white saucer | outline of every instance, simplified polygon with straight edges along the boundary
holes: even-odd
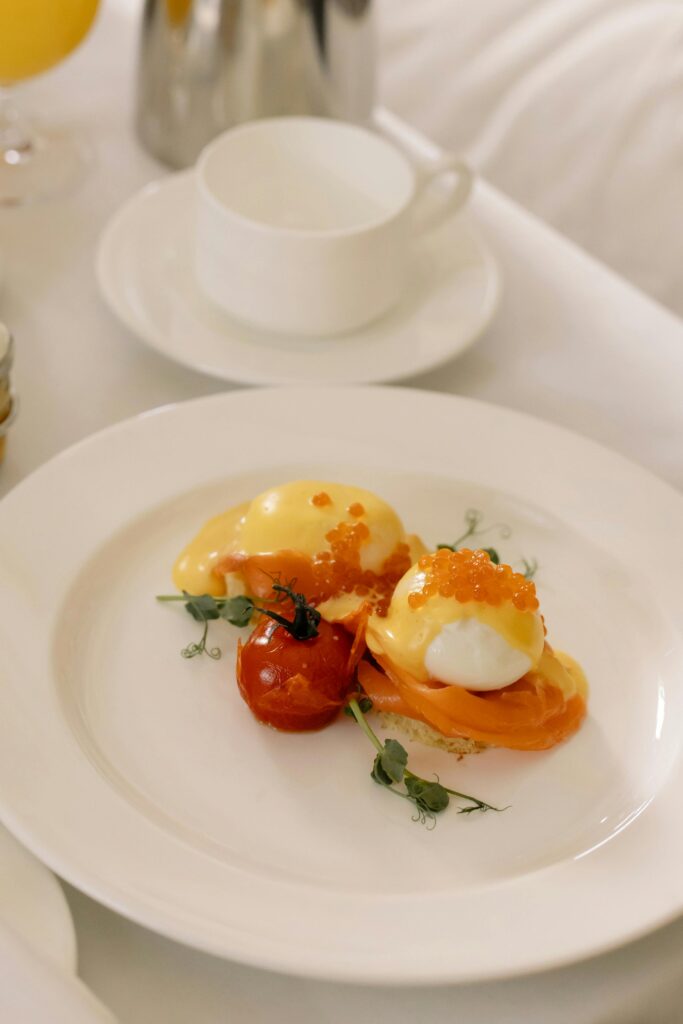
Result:
[[[195,280],[192,264],[193,171],[179,173],[150,185],[129,200],[111,219],[100,240],[96,270],[101,291],[110,308],[139,338],[169,358],[215,377],[248,384],[374,383],[401,379],[425,372],[460,354],[478,338],[493,316],[500,291],[499,273],[494,258],[464,216],[449,220],[421,240],[415,250],[415,272],[400,306],[372,326],[345,336],[316,340],[276,335],[239,323],[210,302],[201,292]]]

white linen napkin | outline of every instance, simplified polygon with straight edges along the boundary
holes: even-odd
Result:
[[[0,1021],[15,1024],[97,1024],[116,1024],[114,1016],[99,1002],[79,979],[67,973],[38,953],[8,925],[0,921]]]

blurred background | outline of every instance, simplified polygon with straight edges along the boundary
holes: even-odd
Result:
[[[683,289],[679,288],[683,255],[683,7],[681,0],[517,0],[339,0],[338,5],[316,0],[309,6],[318,33],[335,35],[334,14],[340,10],[350,26],[369,10],[375,17],[377,99],[436,142],[465,156],[490,182],[671,309],[683,314]],[[341,117],[359,115],[372,93],[373,47],[361,30],[350,39],[339,37],[346,93]],[[107,18],[97,20],[93,34],[108,33],[108,54],[120,64],[131,61],[128,76],[131,86],[138,72],[129,46],[118,50],[111,18],[117,12],[142,19],[145,0],[104,0]],[[74,56],[88,90],[82,101],[85,116],[98,100],[97,68],[87,65],[102,62],[103,47],[91,42]],[[147,1],[147,11],[164,9],[169,20],[180,26],[190,11],[216,7],[210,3],[192,5],[186,0]],[[88,28],[97,0],[68,0],[80,5],[74,39],[65,41],[65,54]],[[240,53],[226,95],[241,96],[249,57]],[[291,16],[299,0],[265,1],[272,17]],[[166,58],[147,50],[139,66],[163,68]],[[246,24],[252,5],[235,2],[229,9]],[[283,77],[268,55],[265,71],[275,81]],[[67,61],[67,79],[71,85],[79,73],[73,61]],[[61,67],[51,77],[58,95]],[[249,49],[248,24],[239,47]],[[57,186],[57,166],[52,160],[50,179]],[[157,97],[168,83],[152,81]],[[184,132],[191,135],[192,116],[185,123]],[[250,116],[247,102],[240,117]],[[30,101],[31,79],[25,89]]]
[[[441,144],[463,153],[489,181],[660,301],[683,315],[683,4],[677,0],[490,0],[474,3],[468,0],[379,0],[379,89],[382,102]]]

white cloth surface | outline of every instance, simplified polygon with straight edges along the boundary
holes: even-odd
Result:
[[[0,1020],[5,1024],[115,1024],[113,1015],[92,995],[80,980],[69,974],[34,949],[14,929],[0,921]]]
[[[683,989],[683,921],[622,950],[572,968],[491,984],[429,989],[381,989],[365,986],[343,986],[293,978],[230,964],[183,947],[151,933],[100,907],[81,894],[68,889],[67,893],[81,941],[81,964],[85,979],[107,1004],[116,1008],[122,1024],[454,1024],[463,1020],[470,1024],[680,1024]]]
[[[173,365],[144,347],[109,315],[98,295],[92,269],[96,240],[106,221],[124,198],[163,171],[136,144],[130,131],[135,50],[133,23],[109,2],[91,38],[73,59],[26,90],[45,115],[89,132],[99,155],[89,179],[79,192],[57,203],[0,213],[0,247],[7,256],[7,278],[0,313],[17,334],[16,382],[23,403],[0,477],[0,494],[58,451],[95,430],[154,406],[224,389],[222,384]],[[500,261],[505,285],[501,308],[491,329],[466,356],[414,382],[423,387],[484,399],[530,412],[602,441],[683,487],[683,329],[679,321],[480,181],[471,209]],[[683,921],[621,950],[557,972],[491,985],[400,991],[306,982],[222,962],[152,934],[69,888],[79,942],[81,977],[126,1024],[358,1024],[436,1022],[458,1019],[489,1024],[678,1024],[683,997]]]
[[[683,314],[683,4],[675,0],[495,0],[472,4],[470,0],[380,0],[381,94],[385,104],[445,147],[463,152],[488,180],[669,307]]]
[[[77,957],[75,932],[63,894],[56,880],[39,860],[29,854],[14,836],[0,825],[0,926],[6,925],[39,953],[60,967],[73,973],[76,969]]]

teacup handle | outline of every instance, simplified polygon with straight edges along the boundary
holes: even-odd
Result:
[[[452,154],[445,153],[435,157],[436,146],[424,140],[417,142],[414,131],[397,117],[384,108],[380,107],[374,111],[372,122],[374,129],[397,147],[411,163],[417,174],[417,190],[414,202],[415,224],[417,232],[428,231],[439,225],[445,217],[454,215],[465,203],[469,196],[474,180],[474,172],[464,161]],[[446,193],[428,200],[427,195],[436,179],[453,174],[458,176],[452,188]]]
[[[445,154],[430,164],[420,164],[416,167],[418,178],[414,202],[415,228],[420,232],[430,231],[441,224],[445,218],[452,216],[461,209],[469,197],[473,182],[473,172],[465,162],[451,154]],[[442,178],[448,178],[455,175],[455,181],[450,188],[439,195],[429,198],[433,183]]]

